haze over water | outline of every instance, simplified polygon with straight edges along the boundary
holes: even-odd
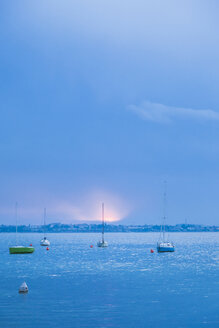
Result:
[[[139,327],[198,328],[202,327],[215,328],[219,326],[219,309],[218,305],[219,285],[218,280],[219,272],[218,233],[170,233],[170,239],[174,241],[176,248],[175,253],[167,254],[150,253],[151,248],[155,249],[158,233],[115,233],[106,234],[106,239],[110,244],[106,250],[95,247],[100,235],[95,233],[71,234],[48,234],[52,246],[49,251],[39,245],[41,234],[18,234],[19,244],[27,245],[31,242],[35,248],[35,253],[28,255],[10,255],[7,247],[14,244],[16,235],[12,234],[1,234],[0,245],[0,276],[1,282],[0,305],[0,327],[18,328],[47,326],[47,328],[70,327],[106,328],[111,327],[125,328]],[[29,288],[29,292],[26,296],[18,294],[18,288],[25,279]],[[90,248],[91,243],[94,247]]]

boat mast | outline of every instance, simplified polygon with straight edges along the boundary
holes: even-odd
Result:
[[[16,226],[16,247],[17,245],[17,209],[18,205],[16,201],[15,206],[15,212]]]
[[[167,186],[167,182],[165,180],[164,182],[164,189],[163,204],[163,230],[162,228],[163,232],[163,241],[165,241],[165,229],[166,213],[166,195],[167,191],[166,193]]]
[[[46,208],[44,208],[44,229],[43,227],[44,234],[44,238],[45,236],[45,230],[46,216]]]
[[[102,203],[102,243],[104,243],[104,203]]]

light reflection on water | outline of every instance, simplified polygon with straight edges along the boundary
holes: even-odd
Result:
[[[14,234],[0,234],[0,274],[1,282],[0,305],[0,326],[17,328],[24,327],[38,327],[43,324],[49,327],[86,327],[90,328],[109,327],[186,327],[219,327],[219,308],[218,304],[219,286],[219,233],[173,233],[169,235],[176,245],[176,252],[163,254],[150,253],[151,248],[155,249],[158,233],[110,233],[105,235],[110,247],[106,249],[96,248],[96,243],[99,239],[99,234],[78,234],[49,234],[48,238],[52,242],[49,251],[39,245],[41,234],[19,234],[19,244],[28,245],[32,243],[35,248],[35,253],[26,255],[9,255],[8,246],[13,245],[15,238]],[[29,287],[29,295],[18,295],[18,287],[25,280]],[[91,243],[94,247],[90,248]]]

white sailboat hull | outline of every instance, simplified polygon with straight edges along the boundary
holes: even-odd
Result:
[[[42,239],[40,243],[41,246],[50,246],[50,241],[46,239]]]
[[[160,252],[173,252],[175,251],[175,247],[174,247],[173,243],[169,242],[158,242],[157,245],[157,251]]]
[[[99,241],[97,244],[98,247],[103,247],[101,248],[108,247],[108,243],[105,241]]]

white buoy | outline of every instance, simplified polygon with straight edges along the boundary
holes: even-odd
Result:
[[[19,293],[27,293],[28,291],[28,287],[26,283],[27,282],[23,282],[20,287],[19,289]]]

